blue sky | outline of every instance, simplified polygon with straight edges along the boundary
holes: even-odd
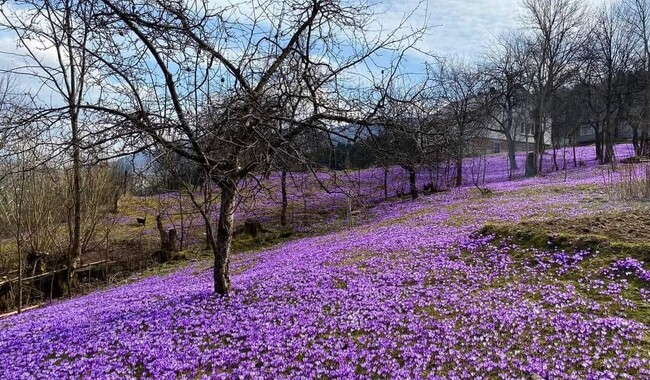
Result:
[[[490,38],[497,35],[507,29],[516,27],[519,9],[517,0],[492,0],[474,1],[452,0],[429,0],[431,19],[431,24],[435,26],[431,36],[427,39],[426,44],[434,53],[446,56],[456,54],[471,58],[481,53],[485,45]]]
[[[491,38],[506,30],[519,27],[520,5],[520,0],[428,0],[428,12],[431,18],[430,24],[434,26],[432,33],[424,42],[424,46],[434,53],[441,56],[461,55],[471,59],[480,54]],[[416,0],[389,0],[391,10],[398,12],[414,7],[420,2]],[[585,0],[589,6],[601,6],[606,0]]]
[[[480,60],[480,54],[484,52],[486,47],[490,40],[506,30],[520,27],[520,0],[369,0],[383,3],[377,7],[379,21],[383,30],[389,30],[397,26],[403,15],[417,9],[411,21],[415,27],[421,24],[425,14],[429,16],[429,25],[432,26],[431,31],[419,45],[421,49],[428,51],[439,57],[446,57],[457,55],[473,60]],[[15,50],[14,36],[10,33],[0,33],[0,50]],[[424,57],[418,54],[409,58],[409,65],[413,65],[413,69],[422,69],[419,64]],[[598,6],[612,0],[585,0],[590,6]],[[0,66],[8,67],[8,57],[0,55]],[[229,2],[233,0],[211,0],[216,3]],[[48,58],[46,53],[43,58]]]

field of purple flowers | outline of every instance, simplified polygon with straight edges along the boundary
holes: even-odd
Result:
[[[498,156],[488,167],[490,194],[481,194],[470,186],[409,201],[384,202],[371,209],[372,222],[350,230],[297,240],[269,250],[234,257],[233,293],[225,299],[212,295],[210,273],[203,262],[166,276],[148,278],[132,284],[94,293],[0,320],[0,379],[319,379],[342,378],[377,379],[527,379],[650,379],[650,329],[649,325],[650,275],[649,265],[633,257],[605,257],[601,252],[586,250],[568,252],[520,247],[508,240],[474,234],[484,224],[577,217],[644,207],[637,203],[608,200],[603,184],[603,168],[597,167],[589,149],[579,149],[581,165],[567,171],[519,181],[502,182],[505,160]],[[367,198],[382,197],[382,191],[371,180],[377,173],[365,171],[356,186]],[[629,146],[620,146],[618,157],[624,157]],[[391,186],[400,186],[397,172]],[[426,172],[418,180],[427,183]],[[315,195],[326,200],[332,195]]]
[[[363,209],[394,198],[409,195],[408,175],[404,169],[396,166],[385,169],[379,168],[341,172],[289,173],[287,183],[290,224],[299,232],[321,231],[343,226],[346,222],[344,213],[349,198],[354,209]],[[516,155],[519,170],[509,171],[507,156],[500,154],[466,159],[463,164],[463,183],[465,187],[496,188],[503,189],[510,186],[520,188],[529,183],[564,182],[564,171],[553,171],[552,153],[548,151],[544,160],[544,176],[530,180],[524,180],[525,153],[521,152]],[[177,191],[148,197],[135,197],[124,201],[127,215],[122,214],[114,218],[117,225],[132,226],[136,217],[161,214],[166,227],[187,230],[203,225],[198,213],[179,221],[179,204],[183,201],[186,212],[192,207],[187,196],[181,201]],[[236,220],[255,219],[266,225],[278,224],[281,200],[280,173],[273,173],[268,179],[253,178],[242,186],[243,199],[238,208]],[[581,180],[586,183],[602,183],[604,168],[598,167],[593,147],[577,147],[575,153],[570,147],[556,151],[558,167],[567,169],[573,182]],[[455,166],[442,163],[436,167],[418,170],[416,180],[417,187],[421,190],[426,184],[433,184],[438,191],[450,190],[455,184]],[[616,146],[616,157],[622,159],[633,155],[633,147],[627,143]],[[154,236],[158,234],[152,222],[142,232]],[[214,201],[213,211],[216,217],[219,203]],[[200,236],[191,236],[193,242],[198,241]]]

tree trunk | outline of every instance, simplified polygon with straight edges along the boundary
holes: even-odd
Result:
[[[25,181],[26,171],[24,166],[21,171],[21,180],[19,188],[15,188],[20,193],[15,193],[17,199],[16,200],[17,211],[16,216],[17,221],[16,226],[16,247],[18,262],[18,307],[17,311],[19,314],[22,310],[23,298],[23,273],[24,269],[22,253],[22,226],[24,214],[23,208],[25,189]],[[16,157],[17,161],[20,158]]]
[[[536,156],[535,152],[528,152],[526,157],[525,166],[526,168],[525,173],[526,177],[533,177],[537,175],[537,170],[535,162],[535,158]]]
[[[177,252],[178,250],[178,242],[179,242],[177,230],[174,228],[169,230],[167,234],[167,249],[171,252]]]
[[[572,149],[573,151],[573,160],[574,168],[577,167],[577,162],[576,151],[576,147],[574,142]]]
[[[123,177],[122,190],[122,195],[125,196],[127,195],[128,191],[128,170],[125,170],[124,173]]]
[[[644,108],[645,123],[644,124],[641,132],[641,136],[640,147],[641,155],[645,156],[647,152],[648,137],[650,129],[650,53],[648,50],[648,41],[645,39],[644,43],[646,47],[645,55],[646,65],[645,101]]]
[[[518,166],[516,160],[516,148],[514,139],[509,135],[511,134],[506,134],[507,145],[508,153],[508,157],[510,166],[510,170],[514,172],[518,170]]]
[[[462,162],[462,157],[456,159],[456,170],[455,183],[456,187],[458,187],[462,186],[463,173]]]
[[[72,285],[72,278],[76,264],[81,257],[81,252],[82,248],[81,243],[81,173],[81,135],[79,129],[80,104],[83,85],[83,71],[77,71],[77,66],[74,60],[74,52],[72,36],[70,31],[72,30],[72,10],[71,6],[66,5],[64,11],[66,34],[66,44],[65,49],[69,56],[69,78],[65,81],[69,83],[66,95],[68,103],[70,120],[73,173],[73,184],[72,188],[73,206],[73,228],[71,245],[67,257],[67,275],[68,297],[71,297]]]
[[[179,238],[180,244],[180,250],[184,249],[185,227],[185,215],[183,207],[183,194],[182,190],[179,190],[178,195],[178,201],[180,217],[180,240]]]
[[[116,191],[113,197],[112,202],[112,206],[110,212],[110,213],[117,214],[119,211],[119,201],[121,194],[121,192],[120,191]]]
[[[156,219],[156,223],[157,229],[159,233],[160,239],[160,246],[161,250],[166,250],[167,248],[167,242],[168,238],[162,222],[162,217],[161,215],[157,215],[155,219]]]
[[[217,226],[216,242],[213,248],[214,254],[214,287],[215,293],[222,295],[227,295],[230,289],[229,266],[229,258],[231,250],[234,231],[234,214],[236,202],[236,182],[231,179],[225,179],[219,186],[221,190],[221,194],[219,218]]]
[[[21,313],[22,309],[23,299],[23,273],[24,267],[23,269],[22,248],[20,238],[20,229],[18,229],[17,238],[16,236],[17,242],[18,264],[18,302],[17,313]]]
[[[211,211],[211,193],[210,180],[207,172],[205,172],[202,186],[203,194],[203,199],[204,205],[209,206],[207,211],[210,215]],[[205,230],[206,244],[205,249],[214,249],[214,237],[212,228],[211,224],[211,219],[206,219],[208,220],[204,220],[205,224],[204,226]]]
[[[602,163],[607,164],[612,163],[614,159],[614,149],[613,145],[614,141],[612,131],[611,121],[608,120],[604,133],[604,139],[603,143],[604,146]]]
[[[67,259],[67,277],[68,297],[71,297],[72,285],[72,278],[76,264],[81,256],[81,166],[78,121],[78,113],[73,109],[71,112],[72,146],[73,172],[73,184],[72,188],[73,206],[73,227],[72,242]]]
[[[406,167],[406,169],[408,171],[409,177],[409,183],[411,198],[414,200],[418,198],[418,192],[416,184],[416,171],[414,167],[410,166]]]
[[[166,231],[163,225],[161,215],[156,215],[156,225],[159,232],[160,238],[160,250],[154,253],[154,257],[158,262],[163,263],[169,261],[172,257],[174,252],[178,252],[178,234],[175,228]]]
[[[108,228],[105,233],[105,253],[104,258],[105,262],[104,269],[104,278],[105,284],[109,284],[109,264],[110,244],[109,239],[110,235],[110,231]],[[52,298],[52,294],[50,291],[50,301]],[[50,287],[51,291],[53,286]]]
[[[544,136],[543,123],[542,125],[542,129],[540,130],[540,134],[539,139],[537,144],[537,148],[539,153],[537,158],[538,162],[537,167],[537,173],[542,173],[543,171],[543,167],[544,155],[546,148],[545,142],[544,140]]]
[[[281,189],[282,205],[280,218],[280,222],[283,227],[287,225],[287,210],[288,206],[287,193],[286,181],[287,173],[286,171],[282,171],[281,176]]]
[[[606,97],[605,112],[604,135],[604,141],[603,164],[613,163],[614,157],[614,141],[615,125],[612,119],[613,115],[613,102],[614,92],[613,88],[614,74],[611,65],[608,65],[608,74],[606,84]]]
[[[543,157],[544,136],[543,129],[543,98],[536,107],[533,128],[533,139],[534,153],[532,162],[526,166],[526,176],[535,176],[539,172],[541,172]],[[529,154],[528,158],[531,158]]]
[[[597,159],[599,163],[602,163],[603,158],[602,139],[600,128],[599,128],[595,126],[594,127],[595,135],[594,133],[595,139],[596,159]]]
[[[388,200],[388,170],[387,168],[383,168],[384,176],[383,181],[384,195],[384,199],[387,200]]]

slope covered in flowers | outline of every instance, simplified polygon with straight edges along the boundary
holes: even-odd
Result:
[[[507,241],[472,234],[485,223],[584,215],[638,206],[605,201],[598,169],[588,165],[573,172],[508,183],[494,183],[489,197],[466,187],[413,201],[383,203],[373,209],[375,222],[349,231],[294,241],[274,249],[235,257],[232,295],[224,299],[212,295],[210,271],[199,265],[171,274],[100,292],[0,320],[0,379],[113,379],[136,378],[175,379],[323,379],[336,378],[419,379],[527,378],[534,375],[551,379],[650,378],[649,327],[633,315],[639,308],[648,308],[648,265],[633,258],[609,262],[597,271],[583,264],[603,260],[599,251],[562,252],[525,249]]]

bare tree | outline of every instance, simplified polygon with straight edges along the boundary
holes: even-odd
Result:
[[[68,288],[71,288],[70,279],[76,262],[80,259],[82,252],[82,126],[83,120],[81,104],[84,98],[88,96],[87,76],[91,68],[86,49],[91,31],[90,26],[82,21],[90,17],[94,7],[93,1],[81,2],[69,0],[48,0],[44,1],[18,0],[11,6],[0,8],[0,27],[14,33],[22,50],[15,54],[23,61],[8,69],[13,73],[24,78],[38,90],[33,92],[33,108],[18,126],[25,128],[34,128],[36,122],[46,125],[49,137],[57,137],[40,143],[50,146],[52,158],[65,151],[70,153],[72,169],[70,215],[70,242],[67,257],[67,265],[69,272]]]
[[[588,65],[589,70],[602,108],[603,142],[604,150],[598,154],[601,159],[601,163],[606,164],[614,161],[614,147],[616,131],[625,113],[622,100],[626,85],[623,74],[633,68],[633,51],[637,40],[632,32],[623,21],[620,15],[620,8],[616,5],[609,5],[601,8],[596,15],[592,34],[590,40],[590,54],[586,57],[593,60],[593,64]]]
[[[483,91],[484,81],[478,69],[459,59],[454,59],[447,62],[441,62],[437,82],[443,103],[443,107],[439,114],[448,126],[452,136],[451,140],[455,149],[454,155],[456,170],[455,186],[461,186],[463,181],[463,159],[465,155],[473,153],[467,147],[480,133],[485,110],[484,103],[480,96]]]
[[[208,239],[214,254],[214,285],[216,293],[225,294],[230,290],[229,261],[234,228],[234,217],[240,181],[272,159],[277,149],[292,144],[293,139],[311,129],[319,129],[328,132],[338,123],[371,124],[382,98],[383,82],[374,79],[378,70],[397,71],[390,59],[377,64],[370,59],[380,54],[401,55],[415,44],[424,30],[420,28],[405,30],[405,21],[397,30],[384,32],[376,28],[375,14],[368,5],[317,0],[307,1],[288,0],[280,2],[260,1],[221,6],[209,1],[174,2],[170,1],[149,2],[134,7],[131,1],[101,0],[93,18],[87,20],[94,30],[92,49],[87,50],[101,66],[98,71],[106,84],[99,100],[87,103],[83,108],[100,112],[119,130],[139,133],[139,140],[198,163],[220,192],[220,209],[216,226],[210,215],[203,215],[209,230]],[[297,105],[295,113],[288,112],[287,105]],[[134,54],[119,54],[125,50]]]
[[[650,2],[646,0],[622,0],[621,7],[621,16],[623,20],[627,22],[632,32],[636,37],[636,56],[642,64],[644,75],[645,86],[643,99],[642,116],[642,125],[640,137],[638,131],[635,127],[634,145],[637,155],[648,155],[650,147]]]
[[[418,199],[419,193],[416,181],[418,170],[430,162],[436,153],[448,148],[448,139],[444,139],[445,132],[436,118],[436,111],[440,104],[432,70],[428,68],[425,77],[413,78],[407,75],[403,76],[395,76],[389,79],[390,84],[385,93],[384,99],[378,112],[382,119],[390,123],[376,124],[366,129],[363,143],[368,147],[375,157],[375,161],[385,168],[395,165],[402,167],[408,175],[409,193],[412,199]],[[384,173],[385,197],[387,194],[387,169]]]
[[[497,38],[493,47],[486,55],[483,69],[487,88],[485,113],[486,117],[487,130],[503,134],[506,140],[510,170],[514,171],[518,170],[515,154],[515,144],[516,138],[520,132],[517,127],[521,126],[523,118],[528,117],[529,112],[527,100],[529,96],[526,90],[526,79],[524,62],[525,52],[525,38],[518,33],[506,33]]]
[[[583,28],[587,10],[584,0],[523,0],[522,4],[524,11],[523,19],[524,25],[530,29],[530,35],[527,58],[527,81],[533,101],[533,108],[534,161],[536,170],[541,170],[542,166],[548,110],[553,95],[558,89],[569,81],[576,72],[580,65],[579,54],[587,36]]]

